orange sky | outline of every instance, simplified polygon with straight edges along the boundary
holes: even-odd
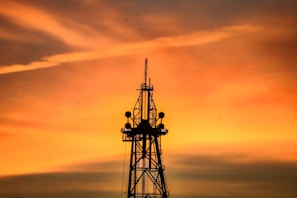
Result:
[[[144,59],[148,57],[149,75],[155,88],[154,97],[158,110],[166,112],[165,125],[169,130],[169,134],[163,138],[163,146],[167,180],[172,197],[265,197],[291,197],[297,191],[289,186],[296,184],[297,140],[297,55],[297,28],[296,2],[288,0],[282,1],[275,0],[243,1],[226,0],[194,1],[97,1],[93,0],[45,1],[26,0],[22,1],[0,1],[0,141],[0,197],[22,195],[33,197],[115,197],[120,196],[125,146],[129,152],[129,146],[122,142],[120,130],[125,122],[124,112],[132,109],[138,96],[137,88],[143,80]],[[33,187],[41,181],[40,187]],[[184,191],[187,186],[192,189]]]

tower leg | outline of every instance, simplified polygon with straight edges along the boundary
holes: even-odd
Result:
[[[132,178],[135,174],[134,172],[133,174],[134,169],[133,168],[133,162],[135,150],[135,141],[133,136],[131,147],[130,161],[129,170],[129,176],[128,185],[127,198],[129,198],[133,197],[132,194],[131,190]],[[135,192],[134,194],[134,198],[135,198]]]
[[[166,185],[165,180],[163,169],[163,167],[161,157],[161,153],[158,140],[156,136],[155,137],[155,143],[157,155],[158,162],[159,166],[159,171],[158,169],[160,176],[162,189],[163,197],[161,198],[166,198],[168,197]]]

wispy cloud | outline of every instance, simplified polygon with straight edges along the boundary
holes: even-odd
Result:
[[[239,163],[234,163],[233,159],[239,156],[228,156],[190,155],[184,154],[167,156],[166,177],[171,195],[177,197],[194,197],[196,196],[217,198],[234,196],[249,197],[252,195],[257,198],[268,197],[274,198],[283,197],[288,198],[296,194],[297,174],[296,163],[289,163],[278,161],[259,161]],[[53,197],[54,194],[60,196],[69,197],[73,194],[78,194],[84,196],[88,196],[91,191],[101,197],[108,197],[114,194],[120,195],[122,186],[121,182],[122,174],[121,170],[122,164],[120,161],[107,161],[102,163],[98,162],[92,162],[82,165],[75,165],[66,172],[62,171],[58,172],[12,176],[0,177],[0,195],[24,195],[38,194],[43,197]]]
[[[234,163],[233,160],[229,161],[230,157],[224,155],[213,157],[205,155],[184,155],[180,156],[175,156],[175,159],[170,170],[170,176],[174,177],[174,190],[179,191],[183,191],[181,186],[188,183],[192,186],[196,186],[196,188],[183,192],[197,196],[224,197],[228,197],[232,195],[236,197],[249,197],[252,193],[254,197],[263,197],[267,196],[272,197],[290,197],[297,192],[293,186],[297,184],[296,176],[297,172],[296,163],[289,163],[277,161],[263,161],[240,163]],[[232,156],[235,159],[239,156]]]
[[[2,66],[0,69],[0,74],[32,70],[42,68],[57,66],[63,63],[79,61],[91,60],[98,59],[115,56],[120,56],[124,55],[135,54],[141,51],[150,49],[163,48],[176,47],[189,46],[200,45],[208,43],[216,42],[228,38],[245,33],[250,32],[258,31],[259,27],[249,26],[231,26],[212,30],[204,31],[199,31],[183,35],[175,36],[161,37],[146,41],[127,44],[109,47],[104,49],[87,51],[75,52],[61,54],[45,57],[38,61],[32,62],[26,65],[16,64],[18,65]]]
[[[60,39],[66,43],[70,45],[85,46],[90,46],[92,41],[77,32],[77,29],[75,30],[68,28],[64,26],[57,20],[51,15],[43,11],[33,7],[11,1],[7,1],[9,2],[1,3],[0,12],[3,15],[12,19],[12,22],[16,23],[21,26],[23,26],[45,32],[54,36]]]

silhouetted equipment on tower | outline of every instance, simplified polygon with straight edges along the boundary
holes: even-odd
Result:
[[[122,130],[122,140],[125,142],[131,142],[131,148],[128,185],[127,198],[144,198],[148,197],[155,198],[167,198],[169,195],[166,184],[164,173],[164,167],[162,163],[161,153],[161,136],[167,134],[168,130],[164,128],[163,119],[165,115],[163,112],[157,113],[157,109],[153,99],[153,87],[150,83],[150,78],[147,84],[147,59],[145,59],[144,83],[141,84],[139,91],[140,91],[139,96],[132,113],[128,111],[124,114],[127,118],[127,122]]]

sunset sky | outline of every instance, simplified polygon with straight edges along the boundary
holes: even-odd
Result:
[[[155,89],[154,98],[158,110],[165,112],[164,122],[170,133],[161,139],[166,178],[171,198],[293,198],[297,193],[297,0],[178,0],[66,0],[62,1],[44,0],[0,0],[0,186],[0,198],[11,198],[19,196],[26,198],[118,198],[126,196],[127,187],[130,144],[122,142],[121,129],[126,121],[124,114],[127,109],[131,111],[138,97],[138,89],[143,80],[144,60],[148,58],[148,72]]]

